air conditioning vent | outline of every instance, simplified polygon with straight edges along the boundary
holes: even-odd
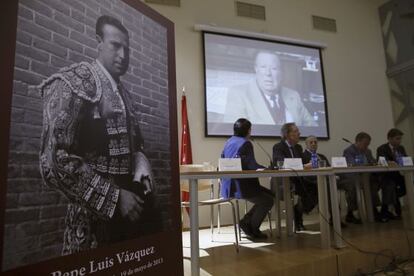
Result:
[[[336,33],[337,31],[336,20],[334,19],[323,17],[313,15],[312,17],[313,27],[314,29],[332,32]]]
[[[264,6],[247,3],[238,1],[236,1],[236,13],[237,15],[243,17],[247,17],[262,20],[266,20],[265,12],[265,8]]]

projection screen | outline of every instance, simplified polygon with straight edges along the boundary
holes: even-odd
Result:
[[[233,123],[239,118],[246,118],[252,122],[252,136],[261,137],[280,137],[280,127],[287,122],[295,122],[300,129],[302,136],[314,135],[320,138],[329,139],[329,132],[326,95],[322,63],[321,49],[319,48],[273,41],[207,32],[203,32],[205,77],[205,110],[206,114],[205,131],[206,136],[228,136],[233,134]]]

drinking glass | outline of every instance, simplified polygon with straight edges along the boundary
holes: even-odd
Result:
[[[277,161],[277,168],[279,169],[283,169],[284,161]]]
[[[323,168],[327,166],[326,160],[319,160],[318,164],[319,168]]]

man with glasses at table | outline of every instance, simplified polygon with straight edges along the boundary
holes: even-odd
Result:
[[[299,232],[300,231],[306,230],[303,224],[303,212],[308,213],[318,204],[318,199],[317,184],[308,181],[302,177],[291,177],[290,180],[294,185],[295,192],[299,197],[298,203],[294,207],[294,215],[295,231]],[[275,165],[279,161],[283,161],[287,158],[300,158],[304,162],[303,150],[299,143],[300,133],[298,128],[295,123],[287,123],[282,126],[281,131],[282,141],[273,146],[273,161]],[[309,163],[304,166],[310,169],[311,165]]]

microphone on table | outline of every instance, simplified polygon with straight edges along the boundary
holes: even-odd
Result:
[[[270,165],[268,168],[273,170],[274,168],[275,170],[275,167],[273,163],[273,160],[271,156],[259,142],[254,140],[251,136],[250,139],[253,143],[254,143],[261,148],[262,151],[266,154],[269,159]]]

